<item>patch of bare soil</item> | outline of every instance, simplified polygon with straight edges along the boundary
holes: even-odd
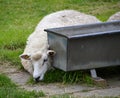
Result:
[[[13,66],[9,63],[0,63],[0,73],[4,73],[5,74],[14,82],[20,87],[30,91],[34,90],[39,91],[41,91],[42,90],[45,94],[49,96],[59,94],[66,94],[64,93],[70,94],[74,96],[79,98],[94,96],[116,96],[120,97],[120,76],[115,76],[107,78],[107,80],[108,86],[104,88],[93,86],[95,87],[89,87],[85,85],[81,84],[83,85],[73,84],[75,85],[65,85],[58,83],[49,84],[39,83],[33,85],[27,84],[27,82],[30,77],[29,73],[26,73],[28,72],[22,70],[18,70],[15,66]]]

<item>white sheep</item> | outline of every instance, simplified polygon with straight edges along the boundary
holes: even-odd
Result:
[[[59,11],[48,15],[46,16],[40,21],[35,30],[29,37],[27,41],[27,44],[24,51],[22,55],[20,55],[21,61],[23,66],[27,71],[33,75],[34,80],[38,81],[43,79],[44,77],[44,75],[50,66],[50,55],[54,55],[55,52],[49,49],[47,34],[44,30],[44,29],[49,28],[61,27],[68,26],[77,25],[88,24],[93,23],[100,22],[96,17],[89,15],[84,14],[77,11],[71,10],[62,10],[64,11]]]
[[[111,21],[120,20],[120,12],[118,12],[114,14],[106,21]]]

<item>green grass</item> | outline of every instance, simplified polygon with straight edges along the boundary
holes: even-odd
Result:
[[[63,84],[70,83],[68,84],[79,83],[77,84],[81,83],[79,84],[83,83],[87,83],[88,85],[92,85],[93,83],[89,75],[86,71],[77,71],[73,72],[75,71],[71,72],[65,72],[58,70],[59,71],[54,70],[52,74],[51,71],[47,74],[49,75],[46,75],[44,82],[52,82],[50,81],[54,82],[59,81],[57,82],[61,81]],[[56,77],[52,78],[54,77],[50,77],[54,75]],[[56,78],[57,76],[58,78],[59,79]]]
[[[58,69],[54,69],[56,70],[51,70],[46,73],[43,81],[39,82],[42,83],[54,83],[58,82],[56,83],[69,84],[81,84],[85,83],[89,86],[93,86],[93,82],[90,76],[87,71],[77,71],[73,72],[75,71],[71,72],[65,72]],[[27,84],[33,84],[33,85],[37,83],[33,80],[33,77],[32,76],[28,79]]]
[[[3,87],[7,88],[7,87],[11,88],[10,87],[16,88],[18,86],[14,84],[6,75],[2,74],[0,74],[0,88]]]
[[[18,86],[11,81],[6,75],[2,74],[0,74],[0,98],[33,98],[44,97],[45,95],[42,91],[38,92],[34,91],[27,91],[23,89],[18,88]]]
[[[0,98],[36,98],[45,97],[45,94],[41,91],[38,92],[34,91],[27,91],[23,89],[21,89],[9,79],[6,75],[2,74],[0,74]],[[53,95],[48,97],[51,98],[77,98],[73,96],[74,95],[68,94],[64,94],[62,95]],[[90,96],[88,96],[90,97],[83,97],[86,98],[120,98],[118,97],[109,96],[103,97]],[[85,90],[82,92],[86,92],[89,90]]]
[[[46,15],[52,12],[65,9],[72,9],[89,14],[94,15],[100,19],[101,21],[105,21],[113,14],[118,11],[120,11],[120,1],[118,0],[0,0],[0,61],[4,61],[11,62],[11,64],[17,66],[17,67],[21,67],[22,66],[20,62],[19,55],[23,52],[26,42],[27,38],[34,30],[34,29],[40,20]],[[68,72],[68,73],[58,70],[52,71],[54,70],[50,71],[46,74],[44,82],[50,83],[51,82],[57,82],[68,83],[66,82],[74,83],[78,83],[82,81],[87,83],[91,83],[91,80],[89,79],[89,75],[80,71],[72,72]]]

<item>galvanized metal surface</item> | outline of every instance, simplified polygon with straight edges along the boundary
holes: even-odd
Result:
[[[49,29],[45,30],[46,31],[48,32],[48,39],[51,50],[52,49],[56,51],[56,54],[54,58],[54,62],[53,66],[54,66],[61,69],[65,71],[70,71],[74,70],[87,69],[98,68],[103,67],[120,65],[120,21],[116,21],[114,22],[100,23],[88,25],[83,25],[66,27]]]

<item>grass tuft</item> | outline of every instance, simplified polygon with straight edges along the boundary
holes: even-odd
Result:
[[[43,82],[47,83],[62,82],[64,84],[75,84],[86,83],[90,85],[91,84],[93,84],[93,82],[90,75],[89,76],[88,72],[84,71],[77,71],[65,72],[58,69],[54,69],[56,70],[51,70],[46,73],[45,76],[44,81]]]
[[[9,87],[16,87],[16,85],[7,77],[5,76],[7,75],[1,74],[0,75],[0,89],[2,87],[6,87],[4,88]]]
[[[18,88],[16,85],[16,84],[13,83],[6,75],[2,74],[0,74],[0,98],[34,98],[43,97],[46,95],[41,91],[38,92],[34,91],[27,91],[23,89]]]
[[[88,72],[82,71],[77,71],[69,72],[65,72],[61,70],[57,69],[55,69],[48,71],[45,75],[44,80],[43,80],[40,82],[47,83],[54,83],[58,82],[56,83],[69,84],[78,84],[85,83],[89,85],[92,85],[93,83],[93,82],[90,75],[89,76]],[[27,84],[33,84],[33,85],[37,83],[34,81],[32,75],[27,82]]]

